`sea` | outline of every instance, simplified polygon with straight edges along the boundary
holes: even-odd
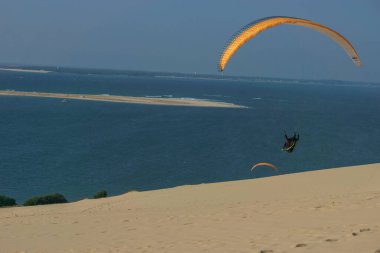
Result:
[[[245,106],[247,108],[217,108],[149,105],[32,97],[0,96],[0,194],[12,197],[21,203],[30,197],[60,192],[71,202],[92,197],[97,191],[106,190],[111,196],[133,191],[145,191],[179,186],[276,176],[285,174],[380,162],[380,84],[325,80],[300,80],[260,78],[246,78],[200,75],[183,75],[172,73],[128,72],[113,72],[90,70],[63,70],[47,73],[32,73],[0,71],[0,90],[118,95],[173,98],[202,99],[232,103]],[[285,131],[290,137],[295,132],[299,133],[300,139],[293,153],[282,152]],[[251,171],[252,166],[260,162],[269,162],[278,167],[278,172],[269,167],[259,167]]]

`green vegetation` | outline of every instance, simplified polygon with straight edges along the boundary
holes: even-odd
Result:
[[[68,203],[67,199],[63,195],[58,193],[53,193],[55,194],[50,194],[42,196],[36,196],[31,198],[24,202],[24,206],[44,205],[48,204],[67,203]],[[17,205],[15,199],[2,195],[0,195],[0,207],[6,207],[13,206]],[[93,195],[94,199],[104,198],[108,196],[107,192],[106,190],[102,190]]]
[[[107,197],[107,192],[104,190],[98,192],[94,195],[94,199],[103,198]]]
[[[30,199],[25,202],[24,205],[25,206],[43,205],[50,204],[62,203],[66,203],[68,202],[65,197],[62,194],[56,193],[54,194],[53,194],[42,196],[37,196]]]
[[[0,207],[12,206],[16,205],[16,203],[15,199],[11,198],[6,196],[0,195]]]

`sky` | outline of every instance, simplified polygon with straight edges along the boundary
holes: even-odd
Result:
[[[309,79],[330,79],[375,82],[380,82],[380,0],[320,0],[316,1],[300,0],[246,0],[220,0],[216,1],[198,0],[189,1],[177,0],[64,0],[0,0],[0,64],[39,65],[175,72],[190,73],[219,74],[217,67],[220,54],[230,36],[246,24],[257,19],[269,16],[290,16],[309,19],[330,27],[342,34],[353,44],[362,59],[363,67],[357,68],[341,48],[329,38],[311,29],[294,26],[280,26],[266,31],[243,46],[231,60],[225,71],[225,75],[233,75]]]

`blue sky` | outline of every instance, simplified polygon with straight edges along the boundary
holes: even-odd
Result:
[[[380,0],[321,0],[317,1],[295,0],[280,1],[228,0],[211,1],[153,0],[113,0],[109,1],[89,0],[67,0],[63,1],[51,0],[0,0],[0,64],[23,64],[142,70],[218,74],[217,63],[219,55],[229,37],[247,23],[263,17],[281,15],[310,19],[335,29],[351,41],[361,57],[364,65],[362,68],[357,68],[345,53],[335,42],[319,33],[307,28],[292,26],[282,26],[266,31],[239,50],[230,62],[225,72],[229,75],[239,75],[296,78],[319,79],[335,79],[380,82]]]

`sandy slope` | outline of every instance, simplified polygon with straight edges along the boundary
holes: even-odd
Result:
[[[120,196],[97,200],[85,200],[68,204],[32,207],[0,208],[0,252],[241,252],[338,252],[373,253],[380,249],[380,163],[362,166],[350,167],[279,176],[269,178],[179,187],[155,191],[139,192],[131,192]]]
[[[211,107],[236,108],[246,108],[243,106],[237,105],[230,103],[196,99],[167,98],[138,97],[125,96],[107,95],[81,94],[52,93],[38,92],[12,91],[14,90],[0,90],[0,95],[7,96],[19,96],[38,97],[55,98],[66,99],[85,100],[98,101],[117,102],[122,103],[145,104],[158,105],[181,106]]]

